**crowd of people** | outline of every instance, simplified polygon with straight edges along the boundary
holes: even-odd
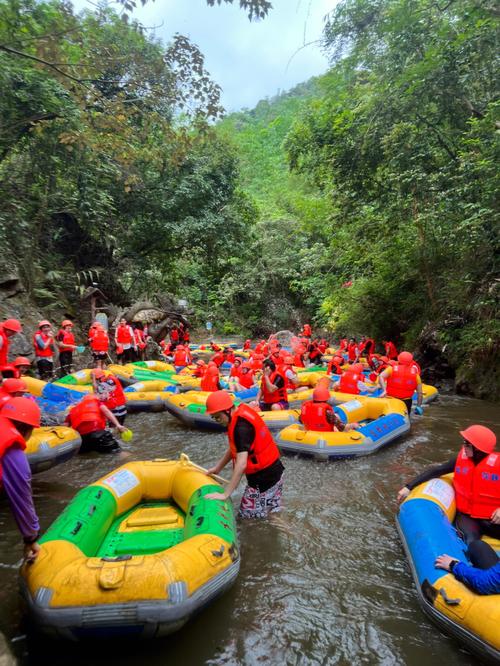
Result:
[[[232,474],[224,491],[207,495],[208,499],[229,499],[245,475],[247,482],[240,504],[239,515],[244,518],[262,518],[280,510],[284,479],[284,466],[273,438],[259,412],[287,409],[289,392],[297,389],[302,382],[296,368],[327,366],[325,378],[319,381],[310,399],[303,402],[299,416],[304,428],[320,432],[357,429],[358,423],[345,424],[336,415],[330,401],[331,389],[354,395],[363,392],[396,398],[404,402],[411,414],[413,394],[417,394],[417,413],[421,412],[422,394],[421,369],[409,351],[398,351],[393,341],[383,341],[381,354],[373,338],[343,338],[334,346],[324,338],[312,338],[311,327],[306,324],[285,350],[275,335],[257,342],[245,341],[246,358],[236,357],[233,348],[212,343],[191,352],[189,330],[181,324],[172,327],[161,345],[162,355],[180,372],[191,366],[192,374],[200,379],[200,389],[209,393],[206,404],[207,413],[227,430],[228,445],[223,457],[206,473],[217,474],[232,461]],[[456,526],[468,546],[471,565],[442,554],[436,559],[435,566],[447,570],[480,593],[500,593],[500,564],[494,551],[480,540],[483,533],[500,539],[500,456],[495,452],[496,435],[486,426],[474,425],[462,431],[463,445],[458,455],[440,466],[427,470],[408,483],[399,491],[398,501],[403,501],[416,486],[425,481],[452,472],[457,504]],[[30,359],[21,357],[9,362],[9,340],[23,329],[18,320],[8,319],[0,324],[0,369],[3,380],[0,386],[0,471],[2,482],[24,541],[26,560],[37,557],[39,524],[30,489],[30,470],[23,452],[32,430],[40,425],[40,409],[32,397],[26,397],[27,388],[23,378],[31,369]],[[94,391],[69,410],[65,421],[82,435],[82,451],[95,450],[105,453],[120,451],[120,446],[108,426],[125,433],[126,403],[120,380],[104,369],[109,359],[110,337],[104,326],[94,321],[87,336],[95,364],[92,376]],[[58,351],[60,368],[71,369],[73,360],[72,354],[79,348],[74,336],[72,321],[64,320],[58,333],[54,335],[50,322],[42,320],[32,338],[39,377],[52,377],[54,354]],[[126,363],[141,357],[147,341],[147,329],[132,326],[123,318],[114,331],[114,343],[119,362]],[[232,393],[256,388],[256,402],[236,404]],[[201,351],[209,352],[209,360],[200,359]]]

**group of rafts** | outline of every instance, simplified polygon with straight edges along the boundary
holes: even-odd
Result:
[[[24,566],[22,580],[24,596],[39,627],[52,634],[75,639],[93,636],[118,634],[156,636],[175,631],[233,583],[239,571],[239,552],[231,502],[204,500],[218,485],[182,455],[179,461],[130,462],[81,491],[41,539],[42,552],[34,565]],[[412,568],[423,609],[439,624],[454,633],[482,655],[500,659],[500,609],[499,596],[479,596],[457,581],[451,574],[434,569],[434,560],[442,551],[464,560],[465,545],[454,531],[455,500],[450,478],[433,480],[415,489],[401,507],[397,523]],[[325,376],[325,369],[296,369],[302,386],[289,394],[290,410],[260,412],[282,451],[310,455],[323,460],[370,454],[408,432],[410,423],[404,404],[398,399],[330,392],[335,411],[344,423],[359,422],[359,428],[346,432],[306,432],[299,420],[301,402],[311,399],[313,387]],[[128,411],[167,411],[189,427],[217,430],[221,427],[205,413],[207,393],[201,392],[190,367],[177,375],[172,365],[157,360],[108,368],[124,382]],[[28,445],[28,455],[34,473],[67,459],[79,449],[79,435],[69,428],[59,426],[36,430]],[[84,392],[92,391],[91,370],[82,370],[51,384],[27,378],[28,387],[47,412],[78,402]],[[234,394],[235,402],[250,402],[256,398],[257,388]],[[424,405],[438,397],[435,387],[423,385]],[[241,349],[235,355],[246,356]],[[500,550],[500,542],[491,544]]]

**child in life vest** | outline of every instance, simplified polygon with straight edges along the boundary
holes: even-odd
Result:
[[[341,420],[335,413],[332,406],[327,402],[330,398],[329,390],[324,386],[317,386],[313,392],[312,400],[304,402],[301,407],[301,412],[300,419],[306,430],[325,432],[344,431],[349,431],[359,427],[359,423],[344,424]]]

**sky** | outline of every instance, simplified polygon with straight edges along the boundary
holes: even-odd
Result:
[[[205,65],[211,76],[222,88],[222,102],[227,111],[235,111],[244,107],[253,108],[259,100],[289,89],[312,76],[326,72],[327,61],[318,42],[301,49],[304,44],[317,41],[321,38],[325,15],[335,7],[336,0],[272,0],[273,8],[266,19],[250,22],[245,11],[239,8],[239,0],[234,0],[234,4],[208,7],[205,0],[148,0],[145,6],[134,10],[131,15],[147,27],[154,27],[151,33],[166,43],[173,34],[178,32],[189,37],[201,50],[205,57]],[[76,9],[93,7],[84,0],[72,0]]]

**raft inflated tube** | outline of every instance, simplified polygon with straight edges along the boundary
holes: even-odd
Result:
[[[458,638],[480,657],[496,663],[500,662],[500,595],[479,595],[460,582],[451,573],[434,567],[435,558],[444,553],[464,562],[468,562],[466,555],[467,546],[459,537],[452,524],[456,513],[455,496],[450,475],[431,480],[415,488],[401,505],[396,520],[397,525],[415,582],[419,602],[424,612],[444,631]],[[500,551],[500,541],[487,539],[495,550]]]
[[[409,431],[410,424],[405,405],[399,400],[391,398],[364,398],[357,395],[355,398],[342,403],[335,407],[335,411],[344,423],[361,423],[360,427],[355,430],[339,432],[323,432],[307,430],[301,425],[292,425],[281,430],[275,441],[282,451],[312,456],[318,459],[336,459],[368,455],[391,443]]]
[[[27,441],[27,446],[25,451],[32,473],[34,474],[42,472],[66,461],[73,457],[79,451],[81,444],[81,438],[78,432],[69,427],[62,426],[35,428]]]
[[[142,392],[157,391],[155,392],[163,391],[172,387],[172,386],[168,381],[160,380],[148,380],[150,381],[136,382],[125,389],[125,393],[134,392]]]
[[[138,361],[128,364],[137,368],[142,368],[147,369],[152,371],[165,372],[171,372],[175,373],[175,367],[171,364],[162,361],[152,360],[146,361]]]
[[[230,501],[206,500],[206,494],[223,491],[221,486],[185,461],[132,462],[121,467],[80,491],[40,540],[40,552],[34,564],[24,565],[21,571],[21,590],[33,619],[40,629],[51,635],[78,640],[105,636],[150,637],[166,635],[180,629],[189,619],[230,587],[238,575],[240,560],[232,505]]]
[[[146,412],[162,412],[167,410],[167,405],[168,397],[173,394],[163,391],[129,392],[129,386],[124,392],[127,410],[129,413]]]
[[[190,391],[181,394],[173,395],[169,395],[166,401],[166,407],[167,411],[178,419],[184,424],[189,427],[199,429],[215,431],[222,431],[226,429],[206,413],[206,402],[209,392],[194,391]]]

